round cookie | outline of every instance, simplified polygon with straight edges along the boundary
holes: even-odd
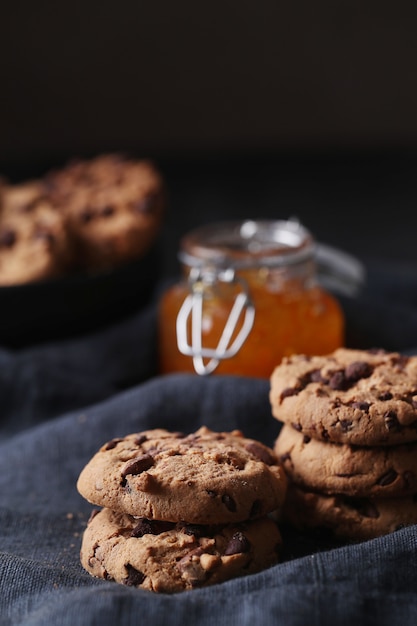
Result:
[[[286,493],[286,476],[273,453],[268,447],[257,441],[245,438],[240,431],[217,433],[202,426],[197,432],[188,435],[156,429],[130,435],[107,443],[94,455],[81,472],[77,484],[80,494],[93,504],[136,516],[174,522],[185,520],[190,523],[203,524],[231,523],[260,517],[281,507]]]
[[[68,230],[75,247],[75,255],[79,266],[91,269],[100,269],[109,267],[141,257],[150,249],[160,229],[165,208],[165,191],[161,176],[151,161],[127,159],[119,155],[110,154],[101,156],[94,159],[76,162],[46,176],[45,182],[52,200],[66,215]]]
[[[0,285],[7,286],[52,278],[61,275],[69,266],[72,253],[71,243],[68,237],[62,215],[54,207],[49,199],[43,194],[42,186],[35,182],[6,187],[2,190],[1,199],[0,228]]]
[[[287,497],[283,513],[283,519],[299,530],[316,529],[327,529],[336,537],[358,541],[370,539],[390,533],[407,526],[417,524],[417,495],[400,498],[353,498],[341,495],[334,495],[328,496],[317,493],[305,491],[291,483],[288,488]]]
[[[270,382],[270,400],[273,416],[280,421],[290,424],[305,435],[326,441],[368,446],[383,445],[393,445],[406,442],[417,441],[417,357],[382,351],[351,350],[342,348],[326,356],[315,356],[297,355],[285,358],[273,371]]]
[[[251,522],[222,526],[209,527],[178,523],[152,521],[102,509],[89,522],[83,536],[80,555],[83,567],[93,576],[156,592],[173,593],[222,582],[232,578],[257,572],[278,562],[281,538],[277,525],[270,519],[265,517]]]
[[[0,178],[0,285],[12,285],[36,281],[80,271],[85,272],[107,270],[144,257],[153,246],[161,227],[166,205],[166,194],[164,182],[158,170],[150,160],[129,158],[118,154],[106,154],[93,158],[71,163],[41,177],[18,184],[11,184]]]
[[[366,447],[351,446],[347,444],[336,444],[313,439],[297,431],[288,425],[284,425],[274,445],[274,451],[291,481],[307,489],[327,494],[342,494],[359,497],[396,497],[417,493],[417,443],[411,443],[394,446]]]

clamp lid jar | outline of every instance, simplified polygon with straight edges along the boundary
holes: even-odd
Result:
[[[161,372],[188,371],[203,375],[214,373],[234,374],[268,378],[283,356],[294,353],[319,354],[330,352],[344,343],[344,322],[342,310],[337,300],[318,283],[315,251],[316,245],[311,233],[295,220],[271,221],[234,221],[206,225],[188,233],[182,240],[179,255],[184,275],[183,280],[169,288],[161,298],[159,316],[159,347]]]

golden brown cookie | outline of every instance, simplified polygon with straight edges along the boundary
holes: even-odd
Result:
[[[82,160],[50,173],[45,179],[52,200],[66,216],[68,230],[74,245],[77,265],[91,269],[111,267],[143,256],[152,246],[160,229],[165,209],[165,190],[162,178],[154,164],[148,160],[134,160],[115,154],[100,156],[90,160]]]
[[[325,441],[367,446],[392,445],[406,442],[417,441],[417,356],[408,357],[395,352],[356,350],[342,348],[326,356],[313,356],[297,355],[285,358],[275,369],[271,377],[270,400],[274,418],[290,425],[305,435]]]
[[[407,526],[417,524],[417,495],[398,498],[358,498],[341,495],[324,495],[304,490],[294,484],[289,484],[284,511],[284,519],[293,526],[300,530],[327,529],[336,537],[358,541],[370,539],[390,533]]]
[[[274,451],[291,481],[304,488],[326,494],[342,494],[358,497],[396,497],[417,493],[417,443],[411,443],[394,446],[362,447],[331,443],[313,439],[297,431],[288,425],[284,425],[274,445]]]
[[[77,272],[94,272],[98,270],[107,270],[144,257],[154,245],[160,230],[165,212],[166,200],[165,186],[161,174],[150,160],[129,158],[114,154],[107,154],[67,165],[42,177],[17,184],[9,184],[6,180],[0,179],[0,286],[27,283]]]
[[[81,548],[81,561],[84,568],[93,576],[156,592],[173,593],[222,582],[239,576],[251,574],[271,566],[278,561],[281,538],[277,525],[267,517],[248,522],[222,526],[204,526],[148,520],[114,512],[108,509],[103,509],[91,518],[84,533]]]
[[[286,478],[272,451],[260,442],[244,437],[240,431],[224,432],[214,432],[204,427],[191,434],[173,433],[163,429],[156,429],[134,434],[108,442],[94,455],[81,472],[77,485],[80,494],[93,504],[135,516],[175,522],[184,520],[190,523],[203,524],[224,524],[258,518],[280,508],[284,500],[286,488]]]

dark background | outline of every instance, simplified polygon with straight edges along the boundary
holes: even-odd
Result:
[[[78,0],[69,3],[15,0],[0,9],[0,172],[14,180],[36,175],[75,156],[91,156],[101,151],[120,150],[156,159],[166,178],[171,198],[163,236],[163,268],[168,275],[176,272],[176,252],[181,234],[199,223],[227,218],[284,218],[295,215],[322,241],[366,258],[387,259],[400,263],[417,263],[416,229],[417,221],[417,6],[414,1],[390,3],[337,0],[282,2],[276,0],[197,2]]]

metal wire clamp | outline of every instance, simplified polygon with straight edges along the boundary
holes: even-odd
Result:
[[[196,374],[205,375],[212,373],[217,367],[220,361],[235,356],[244,343],[252,328],[255,315],[255,309],[249,295],[248,287],[243,279],[236,277],[233,269],[229,268],[225,270],[218,271],[193,267],[190,272],[189,281],[191,293],[186,297],[178,313],[176,323],[177,343],[179,351],[184,355],[193,357],[193,363]],[[236,296],[216,349],[203,348],[202,329],[204,298],[204,288],[217,282],[217,281],[240,286],[241,290]],[[242,315],[244,316],[241,328],[231,344],[233,334]],[[191,345],[189,341],[188,322],[190,318],[191,324]],[[204,359],[210,359],[205,364]]]

